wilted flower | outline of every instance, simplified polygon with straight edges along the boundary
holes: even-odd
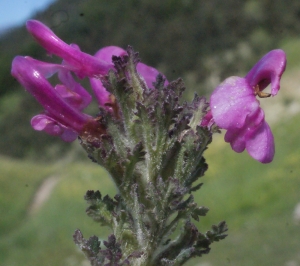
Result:
[[[234,76],[228,78],[216,88],[211,96],[210,105],[213,118],[216,124],[221,128],[227,130],[225,137],[225,141],[230,143],[233,150],[237,152],[242,152],[245,148],[253,158],[263,163],[270,163],[273,159],[275,150],[274,145],[274,139],[269,126],[265,120],[264,113],[256,96],[263,98],[276,95],[280,88],[280,79],[286,67],[286,54],[281,50],[277,49],[271,51],[262,58],[256,64],[244,78]],[[263,90],[271,83],[271,94],[264,93]]]

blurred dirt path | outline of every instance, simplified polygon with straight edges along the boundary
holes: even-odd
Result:
[[[31,215],[37,212],[41,207],[49,198],[53,190],[59,181],[61,177],[54,175],[45,179],[40,186],[36,192],[29,207],[28,211],[29,215]]]
[[[48,177],[44,179],[40,186],[37,189],[28,208],[28,214],[31,215],[37,212],[42,206],[50,197],[52,193],[56,186],[59,182],[62,177],[61,172],[72,162],[73,162],[78,150],[82,147],[77,143],[73,143],[69,153],[65,155],[63,159],[58,160],[55,164],[56,164],[56,169],[54,173]]]

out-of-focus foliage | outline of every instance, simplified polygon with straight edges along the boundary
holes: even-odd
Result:
[[[46,11],[36,14],[35,18],[43,22],[53,29],[56,34],[68,43],[78,43],[82,50],[92,54],[102,47],[109,45],[117,45],[123,47],[131,44],[136,51],[140,52],[141,59],[146,63],[159,69],[166,74],[169,80],[182,76],[185,80],[192,95],[196,89],[199,94],[211,91],[221,80],[230,75],[244,74],[259,58],[269,50],[278,47],[279,42],[286,38],[298,36],[300,32],[300,2],[292,0],[250,0],[246,1],[232,0],[223,1],[213,0],[208,1],[204,0],[128,0],[124,1],[114,0],[107,1],[91,0],[59,0],[50,6]],[[0,93],[1,99],[0,128],[0,151],[7,155],[21,157],[38,154],[49,154],[52,146],[59,142],[59,152],[65,148],[61,141],[32,130],[29,124],[30,117],[41,110],[32,97],[24,97],[24,93],[17,82],[10,76],[10,67],[13,57],[17,55],[29,55],[35,58],[47,61],[51,60],[44,50],[37,45],[26,31],[24,26],[16,29],[12,29],[0,38]],[[1,107],[10,103],[9,97],[19,97],[18,103],[7,110]],[[11,96],[11,92],[23,95],[21,96]]]

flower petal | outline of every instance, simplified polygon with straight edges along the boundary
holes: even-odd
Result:
[[[204,127],[208,127],[209,128],[213,125],[214,121],[211,110],[209,110],[204,117],[202,117],[200,124],[200,126]]]
[[[74,72],[80,77],[89,76],[89,77],[105,75],[109,69],[113,68],[113,65],[88,54],[82,52],[78,49],[72,45],[68,45],[59,38],[46,26],[40,22],[35,20],[29,20],[26,25],[28,30],[40,45],[44,47],[49,53],[54,54],[62,58],[69,64],[75,68]]]
[[[243,127],[239,128],[232,128],[228,129],[225,135],[224,139],[225,141],[230,143],[233,150],[239,153],[244,151],[247,145],[248,139],[249,141],[252,137],[254,131],[255,133],[257,129],[264,121],[264,113],[262,109],[258,107],[257,111],[250,116],[250,115],[247,116],[244,124]]]
[[[156,69],[152,67],[142,63],[138,63],[137,66],[137,71],[142,77],[145,81],[147,85],[149,88],[153,88],[153,84],[156,80],[156,78],[160,72]],[[108,46],[99,50],[94,56],[106,62],[111,63],[112,63],[112,56],[122,56],[127,55],[127,52],[123,49],[119,47],[115,46]],[[167,85],[169,81],[165,80],[165,85]],[[164,77],[166,80],[165,76]]]
[[[110,102],[110,98],[109,97],[110,93],[106,90],[101,81],[99,78],[90,78],[90,83],[96,97],[99,105],[102,107],[106,108],[105,104]],[[127,54],[125,50],[119,47],[115,46],[107,46],[97,51],[95,55],[95,57],[108,63],[112,63],[112,57],[115,56],[120,56],[125,55]]]
[[[49,78],[58,71],[58,76],[60,80],[64,85],[58,85],[54,88],[60,93],[60,95],[64,98],[74,107],[80,110],[82,110],[87,107],[90,103],[92,99],[91,95],[78,83],[74,79],[72,75],[68,66],[63,62],[61,65],[57,64],[48,63],[33,59],[33,58],[26,56],[25,58],[40,74],[46,78]]]
[[[97,99],[98,103],[101,107],[105,107],[105,104],[110,102],[110,98],[109,97],[110,93],[106,90],[101,81],[101,80],[94,78],[90,78],[90,83],[93,90]]]
[[[75,140],[77,138],[78,134],[73,130],[63,125],[52,118],[46,115],[42,114],[35,116],[31,119],[31,124],[34,129],[38,131],[44,131],[50,135],[55,136],[60,136],[63,140],[67,142],[71,142]]]
[[[58,76],[60,80],[64,85],[64,87],[67,89],[63,92],[68,92],[66,95],[68,96],[69,102],[72,106],[79,110],[83,110],[85,108],[90,104],[92,100],[92,96],[77,82],[74,79],[70,71],[63,69],[58,72]],[[60,95],[65,98],[67,96]]]
[[[251,116],[256,113],[259,108],[259,103],[254,94],[254,90],[249,85],[246,79],[238,77],[229,77],[215,89],[211,96],[210,101],[210,105],[213,117],[215,122],[220,128],[227,129],[232,129],[241,128],[244,126],[247,116]]]
[[[145,81],[147,85],[148,88],[154,88],[153,83],[156,82],[156,78],[160,73],[158,70],[152,67],[142,63],[138,63],[137,66],[137,71],[142,77]],[[163,77],[165,78],[165,84],[163,85],[167,85],[168,83],[168,82],[164,75]]]
[[[270,163],[273,159],[275,152],[274,138],[270,128],[268,124],[264,121],[263,122],[258,128],[254,131],[250,138],[248,138],[246,145],[246,149],[251,156],[262,163]]]
[[[92,117],[82,113],[78,110],[67,103],[45,78],[35,67],[35,66],[31,61],[26,58],[21,56],[14,57],[12,64],[12,75],[25,87],[28,92],[30,92],[45,109],[55,120],[59,121],[63,124],[72,128],[78,132],[81,131],[88,120],[92,120]]]
[[[108,46],[98,50],[98,51],[95,55],[95,57],[104,61],[108,63],[112,63],[112,57],[115,56],[120,56],[127,55],[127,52],[123,49],[117,46]]]
[[[66,70],[68,69],[67,66],[63,65],[48,63],[37,60],[32,58],[28,56],[25,56],[26,60],[32,64],[30,65],[34,65],[35,67],[39,72],[41,74],[46,78],[49,78],[53,76],[53,75],[61,70]]]
[[[265,88],[271,83],[271,93],[274,97],[277,94],[280,88],[280,80],[286,66],[286,56],[284,51],[279,49],[271,51],[268,53],[258,61],[245,77],[248,81],[251,87],[259,86],[260,92]]]

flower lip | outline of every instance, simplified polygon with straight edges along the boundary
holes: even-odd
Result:
[[[74,71],[80,77],[89,76],[89,77],[105,75],[109,69],[110,69],[114,66],[110,63],[106,62],[83,52],[71,45],[69,45],[64,42],[54,34],[55,33],[42,23],[38,21],[34,20],[29,20],[26,24],[27,29],[32,35],[39,44],[46,49],[49,53],[54,54],[64,59],[67,63],[71,65],[75,68]]]

